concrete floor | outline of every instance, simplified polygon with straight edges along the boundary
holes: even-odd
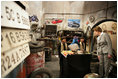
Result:
[[[59,78],[59,76],[60,68],[58,55],[52,55],[52,60],[51,61],[47,61],[45,64],[45,68],[46,67],[53,72],[54,78]]]

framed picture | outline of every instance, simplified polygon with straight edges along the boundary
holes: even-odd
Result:
[[[80,19],[68,19],[68,27],[77,28],[81,27],[80,26]]]

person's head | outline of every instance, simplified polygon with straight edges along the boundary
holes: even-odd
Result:
[[[76,35],[72,38],[74,39],[78,39],[78,37]]]
[[[80,41],[83,42],[84,42],[84,37],[80,38]]]
[[[66,42],[66,38],[64,37],[60,40],[64,43]]]
[[[95,36],[99,36],[101,34],[102,30],[99,26],[96,27],[92,30],[94,30],[94,34]]]

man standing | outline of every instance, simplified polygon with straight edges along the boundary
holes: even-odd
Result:
[[[110,37],[107,33],[103,33],[101,28],[98,26],[94,28],[94,35],[97,36],[98,36],[97,39],[97,53],[99,61],[99,66],[100,64],[99,69],[99,73],[101,77],[106,77],[107,79],[108,75],[108,71],[110,66],[110,60],[112,53],[112,43]]]
[[[62,37],[64,38],[61,38],[61,42],[58,47],[59,59],[60,59],[59,64],[60,62],[60,76],[62,79],[63,75],[63,54],[62,56],[61,52],[68,49],[66,41],[66,38]]]
[[[85,49],[85,45],[84,40],[85,42],[84,37],[83,37],[81,38],[80,39],[80,50],[84,51]]]

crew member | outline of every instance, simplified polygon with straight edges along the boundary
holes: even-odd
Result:
[[[97,51],[99,62],[99,66],[100,64],[99,69],[99,73],[101,77],[109,78],[108,77],[108,72],[110,65],[109,67],[110,63],[110,59],[112,54],[112,43],[110,37],[107,33],[103,33],[101,28],[98,26],[94,28],[94,35],[97,36],[98,36],[97,39]]]
[[[80,43],[79,41],[80,45],[80,50],[84,51],[85,49],[84,37],[83,37],[81,38],[80,39]]]
[[[64,36],[62,39],[61,37],[61,42],[58,47],[59,59],[60,59],[59,64],[60,62],[60,77],[63,77],[63,54],[62,56],[61,52],[68,49],[66,41],[66,38]]]

